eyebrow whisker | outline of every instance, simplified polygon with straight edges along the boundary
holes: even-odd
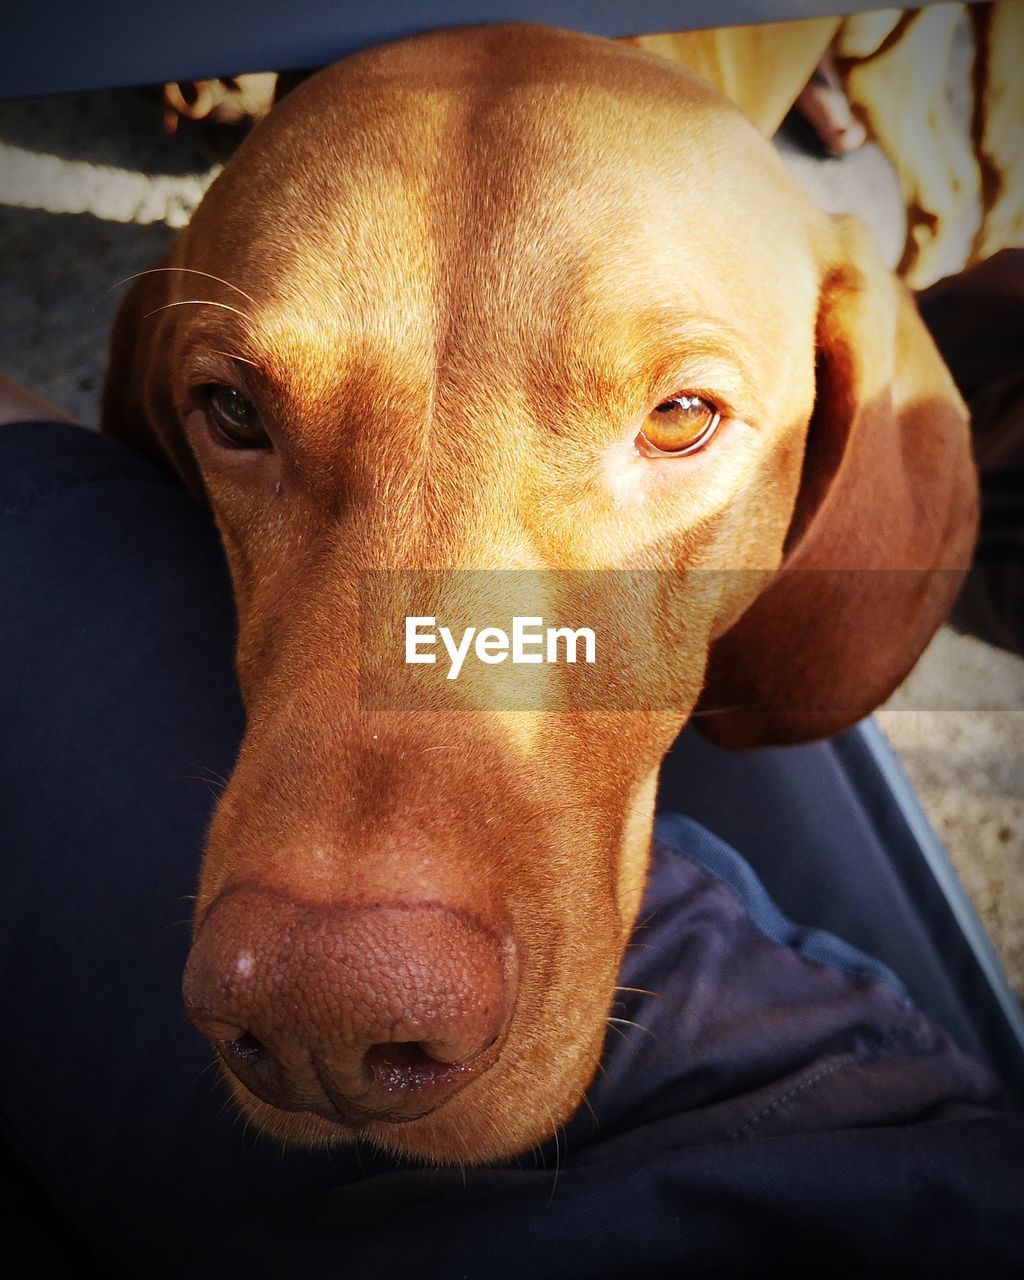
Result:
[[[178,272],[198,275],[220,283],[238,293],[255,307],[257,305],[254,299],[240,287],[221,277],[209,272],[193,268],[168,266],[151,268],[131,275],[115,283],[107,292],[109,293],[125,284],[152,274],[168,272]]]
[[[253,367],[258,369],[259,365],[254,361],[245,357],[232,353],[213,348],[209,348],[211,353],[221,355],[228,359],[245,363]]]
[[[249,319],[241,310],[227,304],[210,300],[193,299],[191,300],[182,300],[166,303],[145,314],[142,319],[148,318],[161,311],[169,308],[187,305],[207,305],[223,309],[237,315],[248,325]]]

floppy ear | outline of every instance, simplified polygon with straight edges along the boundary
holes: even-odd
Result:
[[[868,233],[854,219],[839,219],[839,252],[825,276],[819,305],[817,389],[798,494],[781,570],[734,626],[713,643],[700,708],[706,712],[697,722],[707,737],[731,748],[804,741],[833,734],[868,714],[900,684],[949,611],[971,556],[977,524],[977,481],[971,456],[968,414],[906,288],[886,270]]]
[[[166,307],[171,298],[170,280],[173,276],[165,261],[134,280],[118,309],[113,326],[101,403],[101,430],[176,471],[196,497],[203,497],[204,491],[198,468],[181,432],[172,392],[171,363],[173,359],[174,312]]]

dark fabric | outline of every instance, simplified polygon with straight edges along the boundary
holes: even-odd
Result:
[[[247,1274],[281,1275],[301,1257],[302,1274],[607,1277],[712,1275],[962,1275],[973,1264],[990,1276],[1017,1270],[1024,1222],[1024,1118],[995,1115],[984,1072],[953,1050],[944,1034],[915,1013],[885,982],[806,958],[824,940],[802,934],[789,946],[764,935],[731,885],[701,865],[735,859],[713,836],[683,818],[668,823],[676,845],[657,845],[641,946],[628,955],[622,980],[659,993],[623,1001],[623,1015],[637,1024],[611,1033],[589,1104],[537,1161],[492,1171],[390,1172],[320,1196],[300,1223],[278,1219],[240,1227],[185,1269],[188,1277],[212,1277],[242,1260]]]
[[[660,830],[638,946],[628,951],[621,983],[657,993],[624,992],[588,1102],[556,1140],[504,1168],[462,1172],[403,1168],[363,1150],[281,1153],[238,1123],[205,1044],[184,1018],[179,995],[190,902],[218,778],[229,773],[244,724],[232,672],[233,621],[227,577],[210,522],[169,477],[118,445],[67,425],[0,427],[0,770],[5,890],[0,902],[0,1129],[11,1150],[60,1217],[68,1249],[81,1239],[107,1273],[135,1276],[647,1276],[687,1274],[1016,1274],[1024,1235],[1024,1118],[1002,1109],[989,1074],[907,1004],[874,964],[780,919],[734,854],[696,824],[680,819]],[[832,858],[856,860],[837,819]],[[798,757],[813,774],[815,748]]]
[[[907,797],[897,798],[865,741],[866,726],[859,726],[827,742],[738,753],[715,746],[690,727],[681,734],[661,767],[660,806],[681,809],[729,843],[751,864],[778,905],[793,919],[829,930],[892,967],[918,1008],[949,1030],[959,1047],[993,1065],[1019,1106],[1024,1106],[1024,1045],[1008,1019],[964,931],[964,921],[924,856],[906,811]]]
[[[660,843],[677,851],[683,850],[707,872],[727,885],[741,902],[752,925],[768,939],[798,951],[804,958],[851,973],[873,978],[885,984],[906,1003],[911,1003],[906,988],[895,972],[876,957],[867,954],[836,935],[817,927],[799,924],[786,917],[750,864],[736,851],[692,819],[677,812],[660,812],[656,820],[655,835]]]
[[[213,6],[196,0],[179,0],[174,8],[111,0],[82,9],[70,0],[37,0],[11,9],[0,45],[0,97],[19,97],[234,75],[258,68],[286,69],[325,65],[365,48],[422,32],[452,27],[500,22],[537,22],[605,36],[767,22],[875,8],[878,0],[790,0],[685,0],[635,0],[628,6],[583,0],[394,0],[386,6],[327,3],[323,0],[293,0],[286,10],[272,0],[222,0]],[[54,40],[53,33],[74,30],[75,41]]]

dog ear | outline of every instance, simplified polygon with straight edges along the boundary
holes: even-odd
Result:
[[[174,311],[169,308],[173,271],[165,261],[134,279],[117,311],[109,345],[107,370],[101,400],[101,430],[133,447],[155,461],[174,469],[196,497],[205,494],[198,468],[181,430],[173,401],[170,362],[173,358]]]
[[[705,735],[724,746],[739,747],[799,742],[833,734],[873,711],[903,680],[950,609],[971,556],[977,525],[977,480],[971,455],[968,414],[906,288],[886,270],[867,232],[855,219],[838,219],[839,251],[825,275],[818,312],[816,401],[809,428],[801,481],[780,571],[739,620],[712,645],[698,723]]]

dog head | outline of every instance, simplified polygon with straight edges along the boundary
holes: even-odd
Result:
[[[238,666],[249,728],[205,851],[185,993],[192,1017],[219,1049],[242,1108],[283,1139],[316,1142],[366,1135],[397,1151],[441,1161],[494,1159],[529,1148],[573,1113],[596,1068],[620,962],[643,891],[659,762],[699,698],[709,733],[736,746],[830,734],[869,711],[901,680],[946,612],[972,544],[975,496],[964,409],[912,305],[857,224],[824,216],[787,178],[770,145],[709,85],[639,50],[563,32],[516,26],[433,34],[360,54],[304,82],[243,142],[161,267],[136,281],[117,318],[105,398],[105,428],[170,463],[213,510],[230,561],[239,618]],[[407,704],[406,665],[381,658],[405,615],[477,619],[508,571],[526,575],[554,613],[613,639],[617,665],[531,667],[531,703],[494,700],[483,660],[450,697]],[[424,673],[445,689],[443,663]]]

